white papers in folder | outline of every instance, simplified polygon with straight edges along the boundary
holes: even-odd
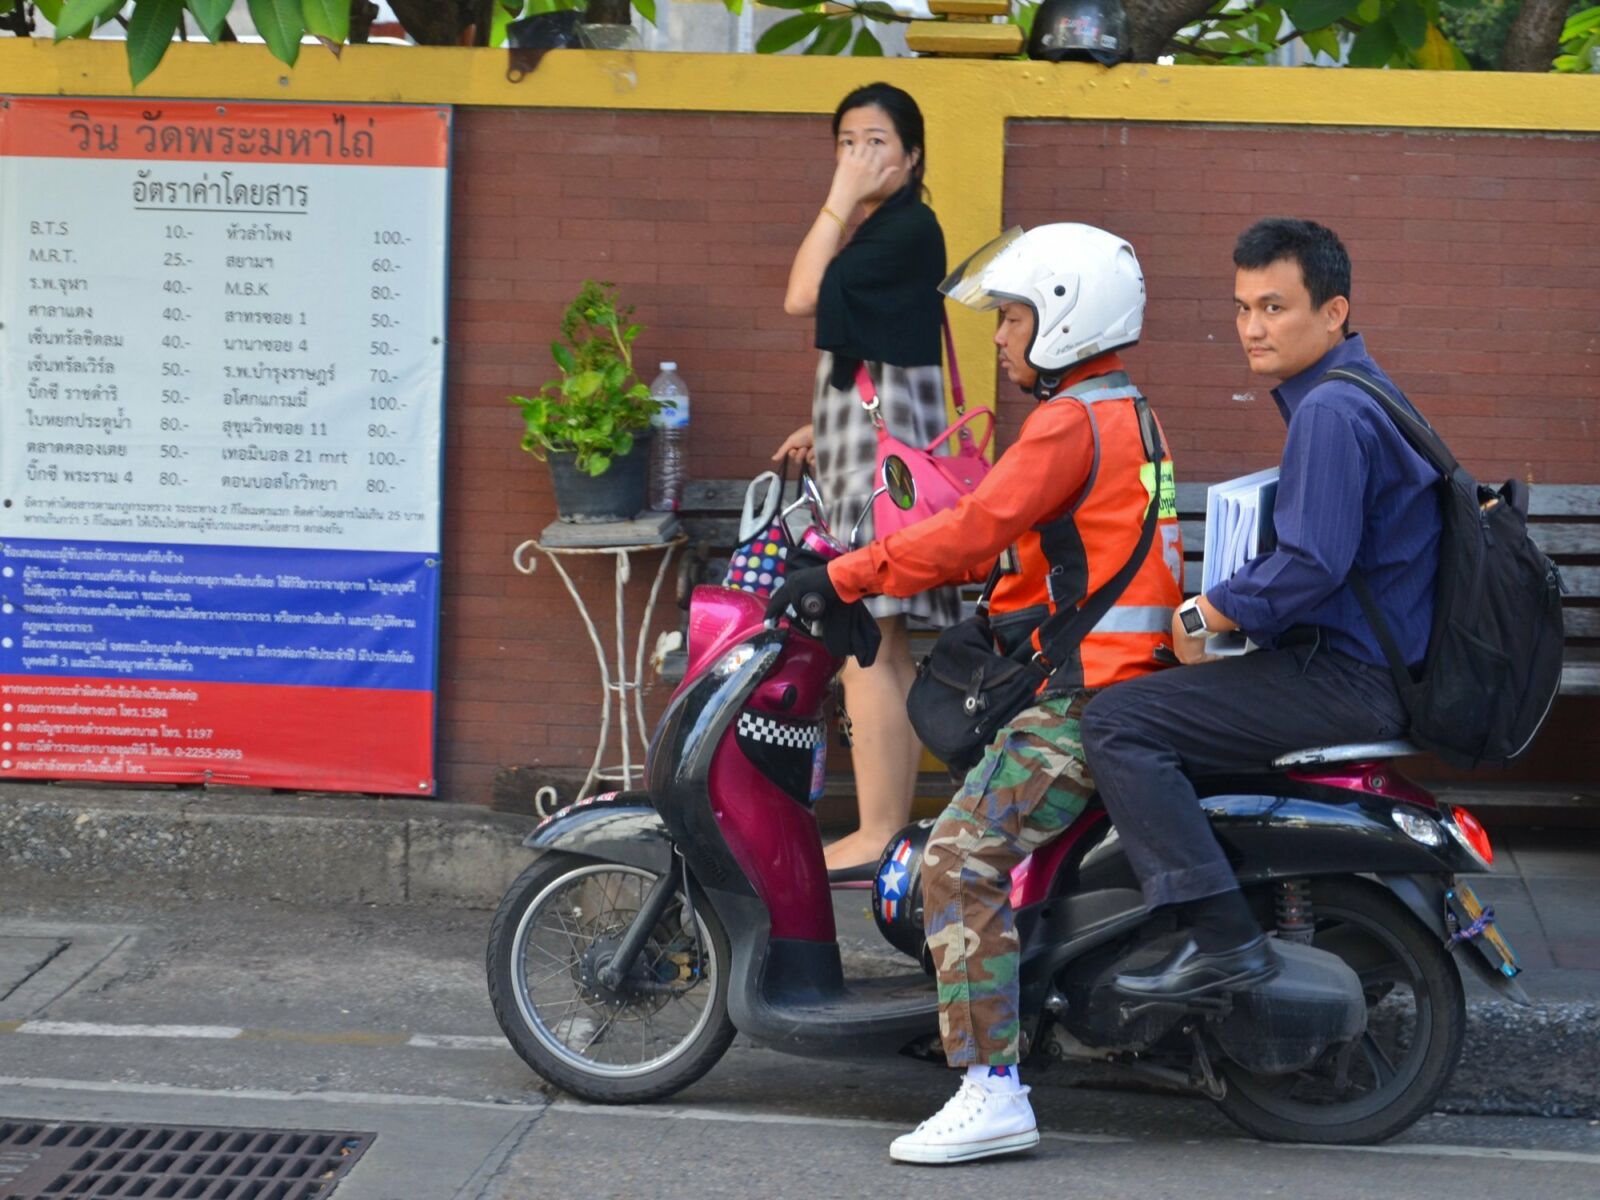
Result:
[[[1234,574],[1243,564],[1274,547],[1272,515],[1279,474],[1275,467],[1213,485],[1208,489],[1201,591],[1206,591]],[[1216,654],[1239,654],[1255,648],[1241,633],[1219,634],[1211,639],[1206,651]]]

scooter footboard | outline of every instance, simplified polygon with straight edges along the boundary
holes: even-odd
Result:
[[[645,792],[617,792],[587,798],[562,809],[540,823],[522,844],[532,850],[555,850],[587,858],[635,866],[661,875],[672,865],[672,847],[666,828]]]

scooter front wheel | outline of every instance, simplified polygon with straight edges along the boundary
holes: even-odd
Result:
[[[641,868],[547,852],[520,875],[502,899],[491,926],[487,960],[488,986],[495,1016],[516,1052],[543,1078],[579,1098],[598,1103],[637,1103],[670,1096],[703,1076],[722,1056],[736,1033],[726,1011],[731,951],[726,933],[709,903],[679,887],[624,980],[610,987],[600,977],[658,876]]]

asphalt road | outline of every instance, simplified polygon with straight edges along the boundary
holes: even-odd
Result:
[[[521,1200],[525,1197],[737,1197],[928,1196],[1215,1198],[1248,1196],[1335,1197],[1567,1198],[1600,1195],[1600,1123],[1535,1118],[1429,1117],[1390,1146],[1357,1151],[1271,1146],[1248,1140],[1205,1102],[1077,1087],[1059,1070],[1029,1077],[1045,1141],[1033,1155],[958,1168],[914,1168],[889,1163],[887,1142],[941,1105],[955,1085],[950,1072],[905,1058],[846,1063],[793,1059],[739,1042],[708,1078],[667,1104],[631,1109],[596,1108],[548,1094],[499,1037],[484,992],[481,961],[489,914],[392,908],[298,909],[284,906],[73,903],[6,894],[0,882],[0,1119],[175,1123],[369,1132],[378,1137],[333,1194],[340,1200]],[[0,1197],[9,1162],[0,1146]]]

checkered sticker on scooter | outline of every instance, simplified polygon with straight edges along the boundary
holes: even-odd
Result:
[[[782,721],[748,710],[740,713],[736,727],[737,743],[746,758],[783,791],[802,804],[811,805],[822,789],[814,785],[819,748],[825,747],[824,726],[818,721]]]
[[[818,722],[796,723],[783,723],[746,710],[739,715],[737,732],[739,736],[760,744],[811,752],[822,738],[822,726]]]

